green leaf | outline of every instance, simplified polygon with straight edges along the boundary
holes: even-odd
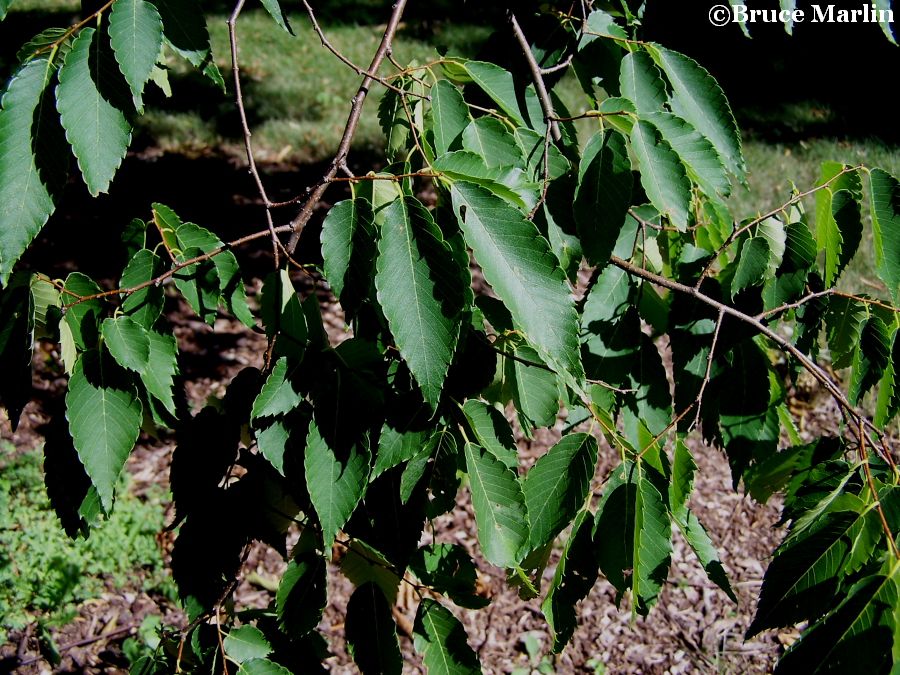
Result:
[[[518,453],[513,433],[508,421],[500,410],[479,400],[469,399],[462,408],[471,428],[475,435],[475,439],[480,446],[488,451],[508,468],[515,472],[518,467]]]
[[[263,284],[260,312],[267,335],[270,339],[275,339],[274,357],[287,356],[300,361],[310,340],[309,329],[305,313],[290,278],[288,271],[284,269],[268,276]]]
[[[667,576],[671,553],[671,525],[664,500],[648,475],[649,466],[626,462],[615,469],[607,483],[597,514],[594,535],[594,546],[601,571],[621,594],[630,586],[634,595],[635,610],[644,616],[655,601]],[[630,578],[625,575],[631,569]]]
[[[108,349],[117,362],[124,368],[139,373],[143,372],[148,366],[150,353],[150,340],[146,330],[138,323],[129,317],[121,316],[114,319],[105,319],[102,324],[101,333]]]
[[[859,342],[853,358],[853,368],[848,392],[848,396],[851,401],[858,404],[863,395],[880,380],[885,370],[891,363],[891,337],[886,326],[882,320],[876,316],[870,316],[861,327]]]
[[[387,90],[379,101],[378,110],[378,117],[380,125],[387,139],[386,150],[386,157],[389,162],[394,162],[406,158],[406,151],[409,146],[409,141],[411,134],[410,122],[400,94],[393,90]],[[402,85],[407,81],[402,77],[399,81]]]
[[[251,414],[251,419],[255,420],[261,417],[272,417],[290,412],[298,406],[304,398],[295,381],[296,366],[291,368],[287,358],[282,357],[276,363],[269,375],[259,394],[254,401]]]
[[[721,159],[709,140],[702,136],[690,123],[671,113],[659,112],[645,116],[645,119],[658,129],[665,141],[672,147],[685,167],[688,177],[700,187],[708,197],[728,197],[731,191],[731,184]]]
[[[354,445],[341,459],[322,437],[315,423],[310,425],[306,447],[305,460],[306,484],[313,506],[321,524],[326,550],[330,550],[337,533],[345,524],[364,494],[369,472],[369,451],[365,446]]]
[[[368,583],[376,584],[387,599],[393,605],[396,601],[401,579],[395,571],[397,568],[381,553],[359,539],[355,539],[351,542],[341,563],[341,573],[356,586],[362,586]]]
[[[652,204],[662,214],[668,217],[674,226],[683,232],[687,227],[691,198],[690,183],[678,156],[653,125],[640,119],[632,128],[631,141],[641,174],[641,182]]]
[[[761,236],[747,238],[742,247],[731,286],[731,297],[733,298],[742,290],[748,287],[761,284],[765,277],[768,268],[770,253],[769,245],[767,239]]]
[[[212,57],[209,34],[203,10],[197,0],[153,0],[162,18],[165,38],[174,51],[203,72],[210,80],[224,91],[224,81]]]
[[[0,20],[5,19],[12,1],[13,0],[0,0]]]
[[[444,380],[456,349],[464,303],[464,291],[461,274],[449,247],[444,241],[429,212],[413,197],[395,201],[387,210],[378,245],[375,281],[379,301],[399,351],[415,379],[426,401],[435,409],[440,399]]]
[[[451,187],[453,204],[468,244],[472,247],[486,279],[509,310],[516,324],[525,334],[528,341],[546,363],[564,378],[569,386],[581,389],[584,377],[578,346],[578,319],[565,277],[546,240],[541,237],[536,227],[513,208],[481,187],[460,181]]]
[[[561,177],[570,171],[571,165],[569,161],[555,145],[546,143],[546,137],[526,127],[518,127],[513,132],[518,146],[532,179],[536,181],[543,181],[545,173],[545,150],[549,164],[546,175],[551,181]]]
[[[55,110],[50,86],[57,67],[47,59],[40,58],[31,61],[18,69],[8,84],[2,99],[0,114],[0,204],[4,204],[0,212],[0,282],[6,285],[14,265],[53,213],[67,176],[68,152]]]
[[[638,612],[645,615],[656,601],[667,575],[671,557],[671,526],[665,504],[660,493],[646,475],[647,469],[639,466],[638,471],[635,507],[632,589]]]
[[[131,90],[138,112],[143,112],[142,95],[145,86],[157,61],[163,40],[161,19],[155,6],[146,0],[118,0],[113,4],[109,19],[109,30],[110,42],[120,68]]]
[[[371,582],[358,587],[349,599],[346,610],[345,631],[348,649],[360,671],[363,675],[374,674],[400,674],[402,669],[402,660],[395,626],[390,607],[379,587]]]
[[[288,565],[283,575],[276,594],[276,614],[280,624],[290,635],[297,636],[305,635],[315,629],[322,617],[327,600],[326,560],[311,550],[295,556]]]
[[[475,653],[468,644],[464,627],[448,610],[435,600],[426,597],[421,600],[415,619],[413,633],[415,649],[421,654],[429,675],[467,675],[481,673],[481,666]]]
[[[513,135],[505,124],[495,118],[487,117],[480,117],[470,122],[462,134],[462,148],[478,155],[488,167],[524,167],[524,161],[520,150]]]
[[[877,168],[870,171],[870,181],[875,258],[878,275],[886,285],[895,305],[900,305],[900,182],[890,174]]]
[[[515,388],[513,392],[513,400],[517,410],[534,426],[552,426],[558,416],[560,395],[558,381],[554,373],[544,368],[539,356],[534,350],[524,344],[516,347],[513,354],[517,358],[508,360],[515,375]],[[539,364],[535,366],[527,365],[530,363]]]
[[[263,659],[272,652],[272,646],[261,631],[253,625],[246,625],[233,629],[226,635],[223,642],[225,650],[228,656],[239,664],[251,659]]]
[[[522,486],[530,526],[529,545],[532,552],[550,543],[568,525],[585,503],[596,466],[598,451],[596,440],[588,434],[578,433],[565,436],[545,454],[540,457],[528,472]]]
[[[592,514],[588,511],[582,511],[576,518],[541,609],[553,634],[553,651],[557,653],[561,652],[572,636],[577,626],[576,604],[586,597],[595,583],[598,573],[598,566],[593,551],[592,533],[594,524]]]
[[[748,638],[767,628],[783,627],[805,620],[814,620],[825,610],[839,587],[841,572],[849,560],[851,545],[851,533],[862,515],[854,511],[843,510],[823,512],[809,528],[800,535],[788,540],[777,549],[764,577],[756,614],[747,632]]]
[[[858,345],[863,325],[867,317],[865,304],[853,299],[840,296],[830,296],[828,300],[828,305],[825,315],[826,333],[833,368],[840,369],[850,366]]]
[[[131,140],[131,128],[125,112],[130,105],[128,90],[116,63],[105,34],[92,28],[84,28],[76,39],[60,70],[57,91],[57,107],[62,123],[85,182],[92,197],[108,191],[109,186],[124,157]]]
[[[897,565],[879,574],[863,578],[841,595],[839,605],[821,620],[811,626],[780,660],[775,672],[780,675],[798,672],[820,673],[825,672],[860,673],[890,672],[894,663],[892,653],[897,627],[896,608],[900,602],[897,579]]]
[[[175,336],[170,334],[163,334],[150,330],[146,333],[149,340],[149,346],[148,367],[140,373],[142,382],[149,393],[164,405],[164,406],[173,416],[177,413],[172,391],[175,377],[178,373],[177,358],[177,342]]]
[[[260,0],[266,10],[280,27],[287,32],[292,35],[294,34],[289,21],[287,15],[281,7],[279,0]]]
[[[688,512],[685,522],[678,524],[687,542],[697,556],[709,579],[719,587],[734,603],[738,602],[724,569],[719,558],[718,552],[705,529],[693,512]]]
[[[431,167],[443,174],[444,178],[453,181],[465,181],[480,185],[524,211],[530,211],[538,201],[539,184],[530,182],[525,172],[516,167],[501,166],[489,167],[478,154],[468,151],[454,151],[437,158]]]
[[[632,195],[633,181],[630,161],[623,135],[613,131],[600,131],[592,137],[585,148],[580,166],[574,205],[574,213],[579,235],[587,258],[593,264],[603,265],[608,261],[626,218]]]
[[[892,30],[893,18],[892,0],[873,0],[873,6],[879,11],[878,15],[879,23],[887,39],[893,44],[898,44]],[[881,20],[882,18],[890,20]]]
[[[667,96],[664,83],[660,73],[649,54],[642,51],[635,51],[627,54],[622,60],[620,70],[620,87],[622,96],[633,103],[637,112],[643,117],[662,110],[667,100]]]
[[[427,431],[414,431],[400,432],[385,423],[381,432],[376,453],[376,462],[369,479],[373,480],[385,471],[413,458],[425,448],[428,441]]]
[[[457,150],[461,145],[461,135],[470,122],[469,112],[462,95],[456,87],[446,80],[438,80],[431,90],[432,126],[435,155],[440,156],[452,150]]]
[[[105,512],[109,513],[112,509],[115,488],[124,464],[138,437],[142,419],[142,407],[130,382],[117,380],[114,376],[114,365],[105,363],[101,366],[101,356],[96,352],[87,352],[76,362],[66,397],[66,415],[73,440],[80,459],[99,494]]]
[[[69,307],[65,310],[64,321],[68,324],[77,347],[83,351],[96,345],[99,335],[99,323],[103,308],[100,299],[79,300],[100,293],[101,289],[92,279],[79,272],[72,272],[66,279],[61,297],[63,305]]]
[[[215,269],[215,274],[219,292],[219,302],[246,326],[251,328],[255,328],[255,321],[248,307],[244,286],[240,273],[240,268],[235,256],[231,251],[225,250],[219,252],[211,258],[211,262]],[[193,223],[183,222],[169,208],[154,202],[154,212],[168,212],[168,221],[177,223],[175,233],[179,247],[185,254],[185,258],[193,257],[187,255],[187,251],[198,250],[205,254],[210,254],[224,247],[223,242],[214,234],[208,230]],[[198,269],[208,269],[208,261],[197,265]]]
[[[874,423],[882,429],[900,410],[900,380],[897,376],[897,372],[900,367],[900,331],[894,331],[891,360],[885,371],[879,384],[879,390],[876,407]]]
[[[325,276],[349,317],[353,317],[369,294],[372,273],[375,263],[375,235],[371,205],[363,199],[341,201],[329,210],[322,224],[321,242]]]
[[[511,73],[492,63],[476,61],[467,61],[465,65],[466,71],[471,78],[500,108],[508,116],[519,126],[528,126],[521,112],[519,102],[513,77]]]
[[[746,172],[739,131],[730,107],[722,89],[706,69],[685,55],[654,45],[649,48],[650,54],[666,75],[672,87],[671,106],[674,113],[688,122],[702,135],[709,140],[730,172],[742,183],[746,181]]]
[[[151,329],[162,312],[165,298],[164,289],[159,285],[151,284],[124,297],[121,308],[129,317],[147,329]],[[122,274],[120,288],[126,289],[135,287],[157,277],[164,272],[164,266],[161,259],[149,249],[141,249],[130,259]]]
[[[478,532],[478,538],[484,557],[491,563],[500,567],[515,567],[527,551],[528,531],[526,508],[521,486],[515,474],[491,453],[471,443],[465,445],[466,464],[471,483],[472,501]]]
[[[253,658],[246,661],[241,664],[237,675],[291,675],[291,671],[284,667],[268,659]]]
[[[687,501],[693,489],[694,474],[698,468],[688,448],[680,437],[676,442],[672,468],[672,475],[669,487],[669,508],[674,518],[679,521],[685,521],[688,512]]]
[[[446,595],[458,605],[466,608],[477,609],[487,605],[489,600],[476,594],[478,578],[476,564],[461,545],[447,543],[435,543],[418,549],[410,561],[410,569],[421,582],[438,592]]]

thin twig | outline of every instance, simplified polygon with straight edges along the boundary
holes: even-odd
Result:
[[[523,51],[527,63],[531,72],[537,95],[543,110],[546,124],[550,125],[553,140],[559,142],[562,137],[550,97],[542,76],[541,69],[535,59],[528,41],[513,12],[509,12],[509,19],[513,32]]]
[[[714,355],[722,323],[724,318],[724,311],[720,309],[716,323],[712,341],[707,359],[705,374],[696,400],[696,406],[695,417],[690,428],[692,429],[696,427],[700,420],[702,405],[702,401],[706,386],[708,385],[711,376],[712,364],[714,360]]]
[[[330,166],[321,180],[310,190],[310,194],[300,211],[291,223],[293,231],[287,247],[288,253],[293,254],[298,244],[301,233],[311,217],[316,205],[320,200],[340,168],[346,161],[352,140],[358,127],[363,106],[372,83],[376,79],[371,75],[377,71],[389,50],[407,2],[407,0],[397,0],[393,6],[392,12],[379,46],[356,94],[352,100],[351,108],[338,149]]]
[[[757,217],[745,225],[734,230],[710,259],[702,271],[694,287],[699,289],[718,258],[740,235],[769,218],[777,215],[804,198],[830,186],[835,181],[843,175],[863,168],[861,165],[860,166],[846,167],[825,182],[810,189],[792,196],[787,202],[763,215]]]
[[[793,344],[757,319],[704,294],[698,289],[658,275],[615,256],[611,256],[610,262],[626,272],[664,288],[688,295],[755,328],[786,352],[792,356],[826,388],[832,397],[853,419],[866,421],[864,417],[856,412],[839,388],[822,368],[808,357]],[[870,427],[880,436],[880,432],[871,425]]]
[[[167,271],[153,278],[132,287],[114,289],[84,296],[75,293],[70,290],[63,289],[64,293],[74,298],[74,301],[63,305],[64,311],[82,302],[114,296],[127,296],[150,286],[157,286],[170,277],[176,274],[183,269],[197,263],[206,261],[224,252],[254,240],[269,236],[271,231],[267,228],[228,242],[208,252],[175,264]],[[291,231],[291,225],[284,225],[274,228],[276,233],[282,233]]]
[[[260,196],[264,204],[267,224],[272,241],[274,264],[276,269],[280,267],[280,250],[283,246],[277,235],[271,213],[272,203],[268,196],[254,158],[252,143],[252,134],[248,121],[242,91],[238,52],[238,42],[236,32],[236,24],[246,0],[237,0],[235,7],[227,22],[232,66],[233,79],[235,90],[235,99],[238,110],[243,136],[243,142],[250,172],[253,178]]]
[[[771,316],[787,311],[798,308],[815,299],[832,295],[849,299],[865,304],[876,306],[895,313],[900,313],[900,309],[874,299],[864,297],[840,291],[834,288],[830,288],[822,291],[812,292],[798,300],[794,302],[785,304],[758,314],[754,317],[758,320],[766,319]]]
[[[378,68],[370,66],[368,70],[363,69],[348,58],[329,41],[318,21],[312,8],[306,0],[300,0],[305,9],[310,19],[311,25],[319,38],[322,45],[342,62],[359,75],[364,76],[401,95],[406,95],[421,96],[411,92],[407,92],[390,83],[387,79],[381,77],[374,73]]]

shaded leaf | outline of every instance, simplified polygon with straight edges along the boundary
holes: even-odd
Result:
[[[592,515],[588,510],[577,515],[545,599],[541,605],[541,609],[553,634],[553,651],[557,653],[561,652],[572,636],[577,625],[576,604],[587,596],[596,581],[598,570],[598,565],[594,555],[592,534],[594,522]]]
[[[631,135],[632,147],[637,158],[641,176],[641,182],[651,202],[661,214],[665,214],[676,228],[684,231],[687,227],[691,199],[690,184],[683,165],[669,143],[665,141],[657,129],[648,122],[641,120],[634,125]]]
[[[848,392],[849,399],[854,403],[858,403],[862,396],[880,380],[885,370],[891,363],[891,337],[883,321],[878,316],[870,316],[861,327],[859,342],[853,358],[853,369]]]
[[[146,329],[150,329],[162,313],[164,301],[164,290],[160,285],[151,284],[126,296],[122,301],[122,311]],[[148,249],[141,249],[134,254],[129,261],[122,274],[120,287],[126,289],[135,287],[157,277],[165,271],[162,261],[155,253]]]
[[[369,451],[365,446],[354,445],[345,458],[339,458],[322,437],[317,426],[314,422],[310,427],[306,447],[305,464],[307,488],[314,508],[321,524],[326,550],[330,549],[337,532],[344,526],[365,492],[365,488],[369,470]]]
[[[347,604],[345,624],[345,633],[349,651],[362,674],[399,674],[402,669],[402,662],[395,624],[391,613],[391,609],[378,586],[371,582],[358,587],[351,596]]]
[[[472,501],[478,532],[478,538],[484,557],[491,563],[500,567],[513,567],[521,561],[528,538],[528,528],[525,503],[521,487],[515,474],[490,453],[468,442],[465,447],[466,464],[471,483]]]
[[[435,600],[426,597],[421,600],[415,619],[413,633],[415,649],[423,656],[423,661],[430,675],[459,675],[481,673],[481,666],[475,653],[468,644],[466,634],[462,624],[454,617],[452,613]]]
[[[402,357],[409,367],[426,401],[435,409],[441,396],[443,385],[459,336],[464,299],[464,288],[452,254],[427,210],[414,197],[396,201],[387,209],[378,244],[378,257],[375,283],[378,290],[378,299]]]
[[[579,235],[586,256],[592,264],[605,264],[612,252],[625,220],[631,201],[633,180],[630,161],[623,136],[613,131],[599,132],[592,137],[585,148],[579,168],[578,184],[574,204],[574,213]]]
[[[362,199],[341,201],[330,209],[323,221],[321,239],[325,276],[349,317],[353,317],[366,297],[371,286],[371,274],[375,264],[375,235],[370,204]]]
[[[303,635],[315,629],[321,619],[327,600],[327,584],[325,559],[310,550],[295,556],[288,565],[283,575],[276,594],[276,611],[279,622],[286,631],[295,636]]]
[[[476,595],[477,577],[477,570],[474,562],[462,546],[448,543],[435,543],[418,549],[410,562],[410,569],[422,583],[440,593],[444,593],[459,606],[476,609],[486,606],[490,600]]]
[[[747,238],[742,247],[733,279],[731,285],[731,297],[733,298],[742,290],[748,287],[759,284],[763,281],[768,268],[770,249],[767,239],[761,236]]]
[[[581,388],[583,379],[583,370],[578,353],[577,316],[564,276],[545,239],[540,236],[535,226],[514,209],[481,187],[460,181],[451,187],[453,203],[468,244],[472,247],[486,279],[509,310],[515,322],[544,361],[562,376],[570,386]]]
[[[870,173],[870,180],[873,228],[876,269],[881,279],[886,285],[895,305],[900,304],[900,182],[893,176],[880,169],[873,169]]]
[[[47,221],[54,210],[67,176],[68,150],[54,106],[52,90],[49,86],[54,78],[56,66],[47,59],[39,58],[29,62],[17,70],[9,82],[3,95],[0,116],[0,203],[4,204],[0,212],[0,282],[6,285],[14,265]]]
[[[710,197],[720,196],[727,197],[731,191],[731,184],[721,159],[712,144],[697,131],[690,123],[671,113],[659,112],[645,116],[660,132],[663,139],[672,147],[685,167],[689,178],[693,181]]]

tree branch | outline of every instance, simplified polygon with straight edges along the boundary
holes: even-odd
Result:
[[[345,165],[352,140],[358,126],[363,106],[374,78],[371,74],[377,71],[390,49],[395,34],[408,0],[397,0],[393,6],[392,12],[379,46],[356,94],[352,100],[351,110],[336,154],[328,170],[320,181],[309,190],[310,194],[298,214],[291,223],[292,235],[287,246],[288,253],[293,255],[303,229],[311,217],[316,205],[320,200],[340,168]]]
[[[540,67],[537,63],[531,50],[530,45],[516,18],[514,13],[510,12],[509,19],[513,32],[522,49],[531,72],[536,91],[544,113],[545,121],[550,127],[552,136],[555,142],[561,140],[561,134],[549,93],[545,85]]]

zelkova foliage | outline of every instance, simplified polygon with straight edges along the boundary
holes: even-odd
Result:
[[[245,673],[307,672],[328,654],[318,627],[327,599],[327,562],[340,551],[341,570],[357,587],[345,610],[347,647],[363,672],[400,672],[402,660],[391,607],[403,582],[421,598],[412,637],[430,673],[478,672],[481,668],[453,606],[481,608],[474,559],[456,543],[419,544],[424,529],[465,495],[474,510],[480,557],[505,570],[524,598],[538,600],[560,652],[577,629],[577,605],[602,574],[640,615],[651,610],[668,578],[673,536],[683,536],[714,583],[734,598],[719,552],[689,505],[697,467],[684,440],[693,433],[727,454],[734,483],[762,503],[780,492],[788,535],[773,553],[749,634],[802,623],[807,627],[781,661],[781,669],[887,672],[900,655],[900,478],[888,426],[900,408],[900,182],[882,169],[826,163],[817,185],[790,193],[780,208],[740,221],[724,200],[747,177],[739,131],[723,91],[702,65],[661,45],[641,42],[631,13],[568,14],[571,2],[498,25],[527,47],[516,67],[452,57],[380,71],[406,2],[395,3],[379,50],[354,98],[345,136],[324,178],[286,206],[274,204],[258,182],[268,228],[230,243],[161,204],[135,205],[135,221],[119,224],[131,255],[117,285],[103,286],[78,271],[56,280],[18,262],[54,211],[69,172],[81,177],[92,195],[108,191],[127,149],[148,81],[165,82],[164,56],[177,53],[223,87],[197,0],[113,0],[70,29],[48,28],[27,43],[3,95],[0,116],[0,397],[14,428],[30,393],[34,341],[56,342],[68,380],[62,438],[46,465],[51,500],[70,535],[85,535],[114,505],[119,475],[142,429],[174,431],[171,482],[178,528],[171,564],[191,622],[179,643],[168,640],[135,667],[140,673],[219,670],[225,658]],[[211,325],[221,310],[268,337],[268,351],[232,380],[222,401],[191,414],[179,379],[179,348],[166,314],[180,300]],[[236,616],[228,602],[247,545],[257,539],[276,548],[290,561],[269,610]],[[839,410],[839,433],[802,442],[786,400],[801,372],[817,381]],[[386,167],[355,177],[345,163],[360,111],[372,87],[385,89],[378,113],[387,138]],[[345,312],[349,335],[336,345],[325,332],[316,295],[298,296],[290,274],[297,263],[324,277]],[[869,227],[884,293],[857,294],[840,281]],[[275,267],[249,301],[234,248],[255,243],[274,250]],[[563,430],[557,442],[526,471],[515,440],[542,427]],[[326,212],[318,243],[306,226],[325,190],[340,180],[351,192]],[[584,109],[567,111],[552,89],[569,70],[584,87]],[[262,1],[280,29],[293,30],[277,0]],[[251,171],[258,180],[242,100],[237,94]],[[597,483],[599,455],[617,457],[617,466]],[[541,583],[553,547],[562,551],[551,582]],[[221,643],[209,617],[221,617],[226,635]],[[815,230],[802,200],[815,197]],[[288,529],[302,534],[291,551],[285,550]],[[318,248],[322,263],[294,257]],[[72,479],[53,472],[62,461]]]

